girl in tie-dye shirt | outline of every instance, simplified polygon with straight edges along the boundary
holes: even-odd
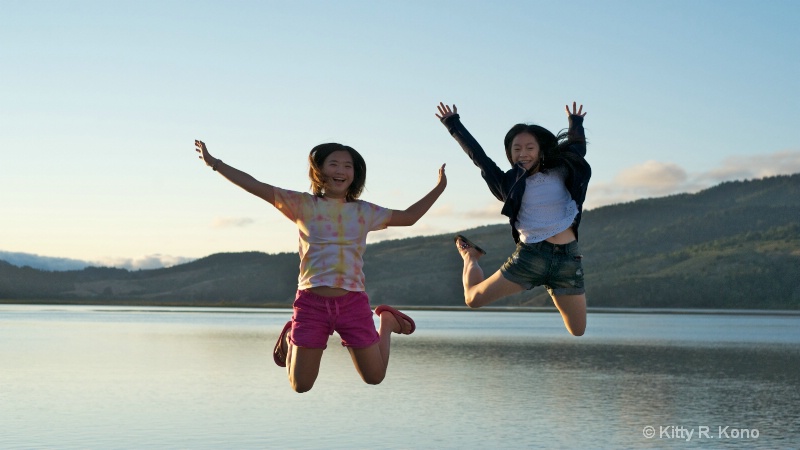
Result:
[[[351,147],[333,143],[317,145],[309,153],[309,177],[311,181],[312,194],[290,191],[266,184],[210,155],[204,143],[195,140],[196,150],[207,165],[238,186],[272,204],[298,226],[299,238],[300,270],[292,320],[286,323],[273,350],[275,364],[286,367],[291,386],[296,392],[305,392],[313,387],[328,338],[335,330],[351,354],[356,368],[366,383],[377,384],[383,380],[388,365],[391,333],[410,334],[415,330],[414,320],[388,305],[381,305],[374,310],[380,318],[379,330],[375,329],[368,297],[365,292],[362,256],[366,248],[367,232],[393,226],[410,226],[417,222],[430,208],[446,187],[444,165],[440,168],[438,181],[433,190],[405,210],[392,210],[358,199],[365,186],[366,165],[360,154]]]

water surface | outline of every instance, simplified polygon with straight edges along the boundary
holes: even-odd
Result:
[[[0,305],[0,448],[606,448],[723,447],[798,448],[800,438],[800,316],[685,314],[591,314],[585,337],[569,337],[556,313],[448,311],[412,311],[419,329],[413,336],[395,336],[388,378],[379,386],[364,385],[335,335],[329,342],[316,386],[305,395],[291,392],[284,371],[273,364],[270,351],[282,326],[290,315],[289,310],[260,310],[18,306]],[[656,436],[648,439],[646,427],[653,427]]]

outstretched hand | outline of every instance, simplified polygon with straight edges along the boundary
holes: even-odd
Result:
[[[455,104],[452,105],[452,111],[450,105],[445,105],[442,101],[437,107],[439,114],[435,114],[439,120],[443,120],[453,115],[457,114],[457,108]]]
[[[565,106],[565,107],[567,115],[576,115],[581,117],[585,117],[586,113],[582,113],[583,104],[576,108],[576,102],[573,102],[572,108],[572,112],[570,112],[569,104]]]
[[[445,173],[445,169],[446,163],[441,166],[441,167],[438,172],[438,180],[437,185],[441,185],[445,187],[447,183],[447,178]]]
[[[201,155],[197,156],[207,164],[205,165],[212,166],[217,160],[211,156],[206,147],[205,143],[199,140],[195,140],[196,151]]]

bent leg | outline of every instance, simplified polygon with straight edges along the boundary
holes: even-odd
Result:
[[[499,270],[486,279],[483,270],[479,264],[479,260],[483,253],[472,247],[468,246],[460,247],[457,241],[457,248],[464,261],[462,276],[462,281],[466,306],[473,308],[479,308],[487,305],[501,298],[524,291],[524,287],[505,278]]]
[[[385,377],[387,371],[389,360],[392,333],[407,334],[411,331],[411,324],[404,319],[399,322],[392,313],[385,311],[380,314],[380,321],[379,332],[380,340],[376,343],[369,347],[360,349],[353,348],[349,348],[350,353],[357,371],[364,381],[369,384],[378,384],[382,382]]]
[[[476,276],[477,271],[473,270],[468,276],[466,271],[467,263],[465,259],[464,292],[466,305],[471,308],[479,308],[487,305],[504,297],[521,292],[525,289],[522,286],[506,279],[499,270],[486,279],[482,279],[482,271],[480,277]],[[477,266],[477,261],[475,261],[473,266]]]
[[[573,336],[582,336],[585,332],[587,320],[586,305],[586,298],[585,294],[575,295],[551,295],[555,305],[560,312],[566,328]]]
[[[290,342],[287,342],[287,371],[290,384],[293,390],[299,393],[307,392],[312,388],[318,375],[322,356],[324,349],[318,348],[306,348],[296,346]]]

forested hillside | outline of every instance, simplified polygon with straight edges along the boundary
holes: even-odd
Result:
[[[686,194],[609,206],[585,212],[580,232],[589,305],[606,307],[800,309],[800,174],[750,181],[728,182],[696,194]],[[272,255],[256,252],[215,255],[167,269],[135,271],[93,267],[79,271],[49,272],[17,267],[0,261],[0,302],[138,304],[162,305],[243,306],[290,305],[296,286],[298,256],[292,252]],[[365,258],[368,291],[374,304],[445,306],[463,306],[460,277],[462,264],[450,234],[381,242],[369,245]],[[481,261],[487,275],[494,273],[515,248],[507,225],[493,225],[462,231],[489,252]],[[542,306],[551,303],[543,288],[537,288],[502,301],[498,305]]]

